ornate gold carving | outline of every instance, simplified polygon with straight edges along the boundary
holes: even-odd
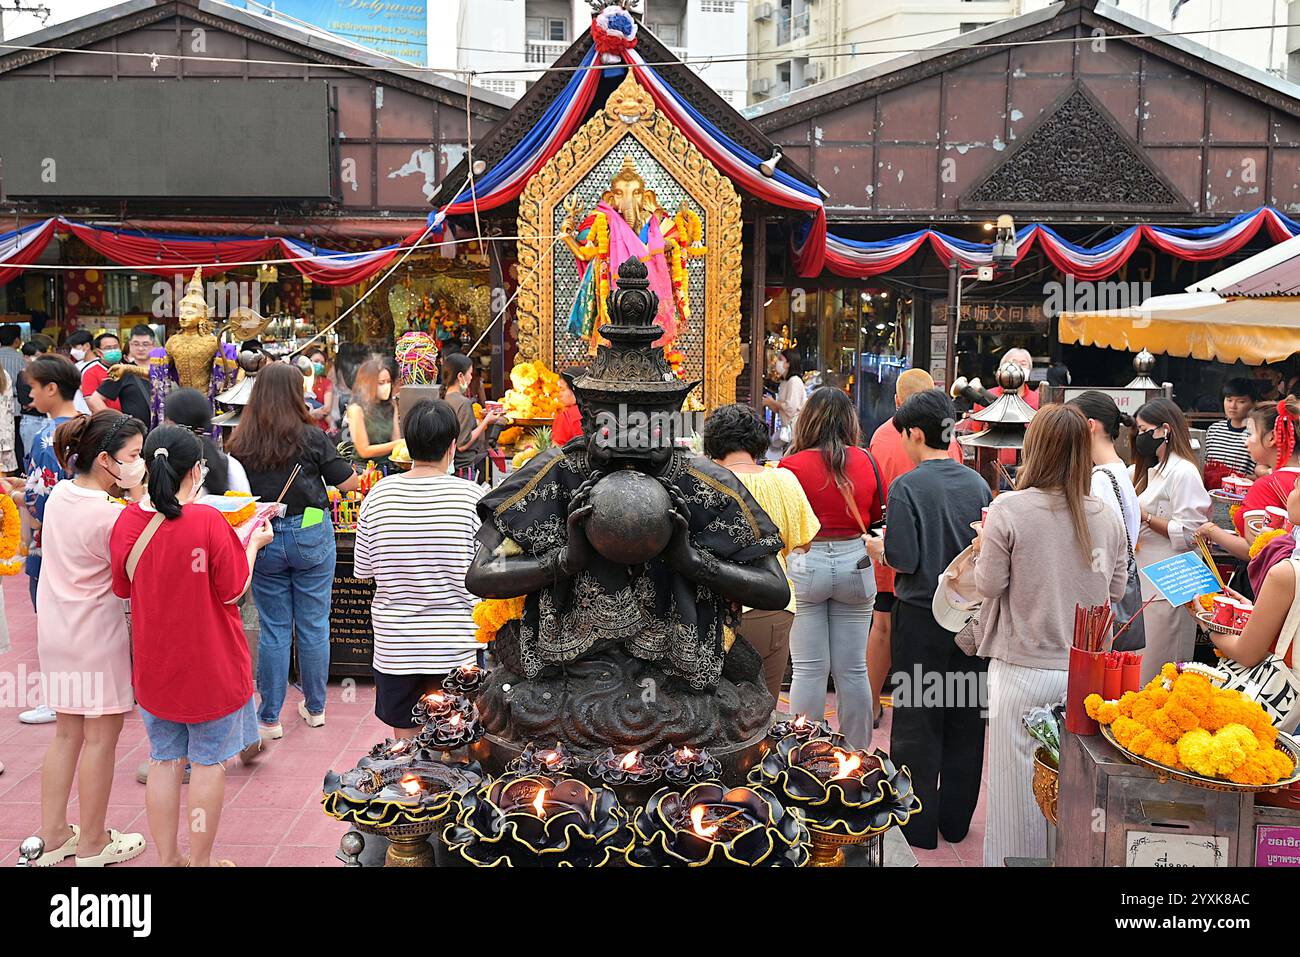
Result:
[[[632,136],[661,164],[701,209],[710,252],[706,264],[704,305],[693,304],[694,321],[703,321],[703,398],[706,409],[734,401],[736,379],[744,365],[740,334],[740,286],[742,262],[740,198],[732,184],[656,107],[648,92],[638,84],[630,70],[620,85],[611,93],[604,108],[580,128],[531,179],[520,196],[518,222],[518,265],[521,282],[517,300],[519,361],[541,360],[552,367],[555,355],[554,286],[557,253],[562,255],[561,268],[570,268],[553,236],[554,210],[604,157],[616,150],[624,139]]]

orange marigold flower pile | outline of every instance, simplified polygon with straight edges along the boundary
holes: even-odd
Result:
[[[524,608],[525,598],[521,596],[507,599],[486,599],[476,604],[472,613],[473,620],[477,626],[476,640],[482,643],[487,643],[493,640],[497,632],[507,621],[522,618]]]
[[[1117,701],[1108,701],[1093,693],[1085,699],[1086,713],[1096,721],[1110,726],[1116,740],[1131,753],[1174,768],[1245,785],[1267,785],[1289,776],[1295,768],[1291,758],[1273,746],[1278,735],[1262,706],[1237,692],[1220,689],[1202,674],[1182,673],[1171,663],[1139,692],[1127,692]]]

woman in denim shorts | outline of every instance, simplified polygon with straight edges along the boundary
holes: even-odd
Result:
[[[163,866],[234,866],[212,854],[225,792],[224,762],[259,744],[250,658],[237,603],[247,590],[258,551],[273,539],[270,526],[259,527],[245,547],[219,511],[193,501],[202,489],[207,470],[198,438],[182,427],[163,425],[150,434],[142,452],[148,468],[148,501],[127,507],[117,521],[110,542],[115,594],[132,602],[133,682],[150,742],[151,769],[147,779],[146,801],[151,833]],[[191,829],[187,856],[178,845],[181,788],[186,761],[191,765],[188,820],[203,823]]]

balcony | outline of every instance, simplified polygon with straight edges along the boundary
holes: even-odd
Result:
[[[530,39],[526,42],[525,53],[525,62],[530,65],[549,66],[572,44],[563,41],[555,42],[534,40]]]
[[[810,10],[805,10],[799,14],[791,16],[784,16],[777,22],[777,45],[784,45],[808,36],[810,27]]]

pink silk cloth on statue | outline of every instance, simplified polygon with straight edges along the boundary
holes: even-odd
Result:
[[[617,289],[617,268],[629,257],[636,257],[647,265],[650,289],[659,296],[658,314],[655,321],[666,333],[654,345],[667,346],[677,334],[672,282],[667,260],[664,239],[657,220],[650,218],[646,242],[642,242],[638,235],[615,209],[604,203],[599,203],[596,209],[605,214],[609,227],[609,258],[611,274],[611,289]]]

